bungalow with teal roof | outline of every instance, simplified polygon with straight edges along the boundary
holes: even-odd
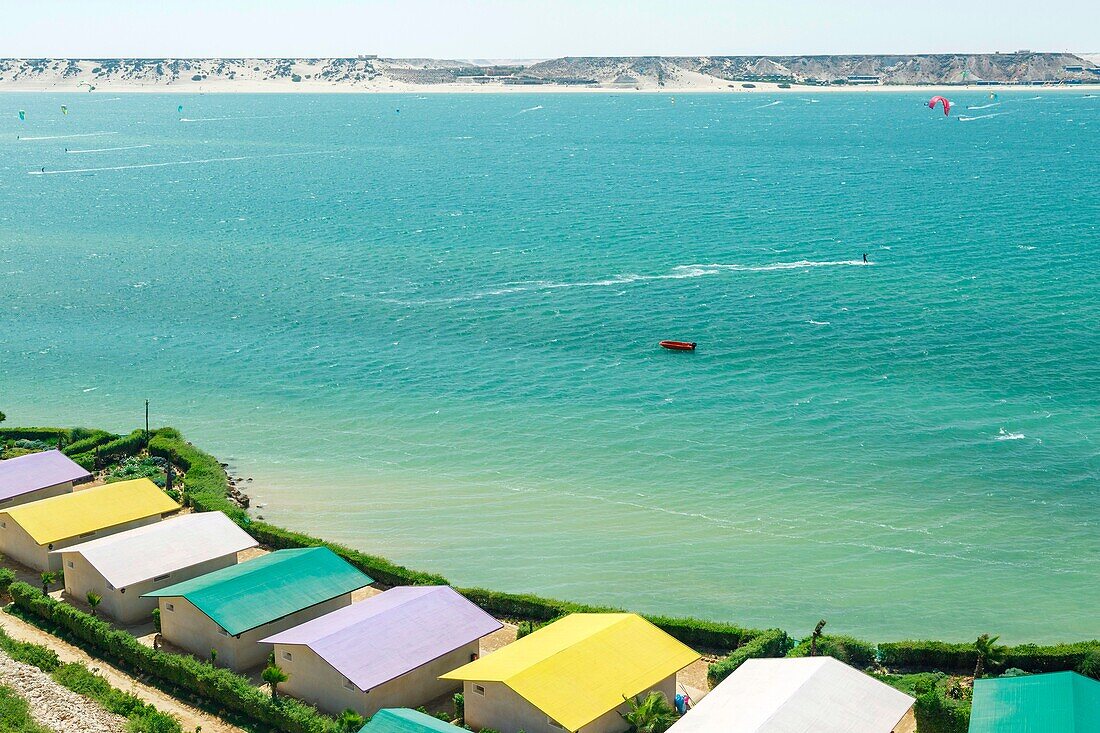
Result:
[[[315,547],[279,551],[145,594],[159,600],[161,632],[166,640],[202,658],[210,658],[212,650],[216,651],[216,662],[238,671],[246,670],[265,661],[273,649],[272,644],[260,640],[351,604],[351,592],[372,584],[371,579],[327,548]]]

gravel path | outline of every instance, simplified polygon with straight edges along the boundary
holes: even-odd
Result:
[[[31,715],[38,723],[60,733],[79,731],[83,733],[118,733],[125,730],[126,722],[122,717],[109,713],[98,704],[62,686],[40,669],[14,660],[5,653],[0,652],[0,681],[12,688],[28,702]]]
[[[132,693],[161,711],[176,716],[180,721],[185,731],[193,731],[197,726],[201,726],[203,733],[244,733],[243,730],[171,696],[154,687],[140,682],[102,660],[92,658],[82,650],[27,623],[0,610],[0,625],[14,638],[43,645],[57,652],[62,662],[78,661],[95,670],[116,688]],[[61,733],[74,733],[84,730],[80,727],[56,728]],[[21,689],[14,684],[10,685],[25,696]]]

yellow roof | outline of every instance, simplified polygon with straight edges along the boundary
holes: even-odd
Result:
[[[117,482],[16,506],[2,512],[18,524],[40,545],[45,545],[91,532],[159,514],[177,510],[181,507],[147,478]]]
[[[571,614],[493,653],[442,676],[446,679],[503,683],[570,731],[575,731],[622,704],[625,698],[641,693],[698,659],[700,655],[636,614]]]

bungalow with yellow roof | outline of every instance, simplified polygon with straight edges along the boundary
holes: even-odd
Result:
[[[622,715],[630,709],[626,699],[659,691],[671,702],[675,695],[677,673],[701,656],[636,614],[611,613],[607,614],[571,614],[495,652],[442,676],[442,678],[463,681],[465,723],[474,730],[488,728],[505,733],[562,733],[619,733],[629,728]]]
[[[28,503],[0,511],[0,552],[31,568],[42,571],[60,570],[63,565],[60,554],[50,555],[52,551],[159,521],[165,516],[179,510],[181,506],[147,478],[118,482]]]

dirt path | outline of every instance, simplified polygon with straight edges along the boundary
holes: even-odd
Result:
[[[57,653],[62,662],[82,662],[102,675],[115,688],[132,693],[161,711],[176,716],[185,731],[192,731],[200,725],[204,733],[245,733],[244,730],[203,711],[186,704],[154,687],[138,682],[124,672],[101,660],[91,657],[82,650],[7,613],[0,612],[0,626],[13,638],[46,646]]]

